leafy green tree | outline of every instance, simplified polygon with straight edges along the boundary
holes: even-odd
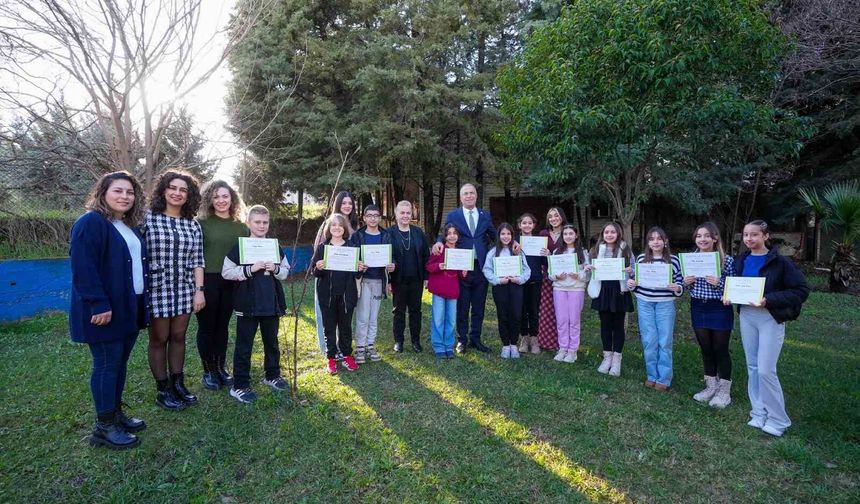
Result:
[[[557,21],[537,30],[527,39],[523,53],[502,71],[499,80],[503,111],[511,120],[501,135],[512,150],[537,162],[530,181],[545,190],[587,201],[595,197],[609,200],[628,237],[640,204],[657,194],[672,198],[682,209],[701,214],[734,193],[735,185],[759,163],[773,163],[798,151],[805,129],[793,113],[775,107],[769,100],[787,42],[754,1],[712,0],[698,3],[684,0],[593,0],[573,2]]]
[[[856,180],[848,182],[842,182],[829,185],[820,197],[816,189],[802,188],[798,190],[800,198],[816,215],[816,226],[820,217],[822,226],[825,230],[832,229],[838,233],[839,239],[833,242],[834,253],[830,263],[831,272],[829,282],[831,292],[846,292],[852,282],[854,273],[858,265],[857,261],[853,253],[854,245],[860,237],[860,183]]]

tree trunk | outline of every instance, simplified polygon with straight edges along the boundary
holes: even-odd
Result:
[[[482,208],[483,208],[484,182],[484,178],[485,172],[483,164],[483,160],[481,156],[479,156],[476,161],[475,172],[475,180],[477,192],[477,201],[476,206]]]
[[[304,189],[300,188],[297,192],[297,223],[301,223],[303,219],[304,199]]]
[[[426,234],[434,234],[433,223],[435,217],[434,204],[434,197],[433,184],[428,175],[429,167],[425,167],[423,171],[423,226]]]
[[[402,171],[398,161],[392,161],[390,168],[390,172],[393,188],[394,205],[403,200],[405,191],[403,186]]]
[[[814,229],[813,262],[817,264],[820,263],[821,257],[821,248],[820,244],[821,238],[821,216],[815,214]]]
[[[436,210],[436,214],[434,223],[433,232],[438,232],[441,230],[443,217],[445,196],[446,188],[446,183],[447,177],[443,172],[440,177],[439,185],[438,204]]]
[[[516,218],[514,215],[513,203],[511,191],[510,186],[510,175],[505,173],[504,180],[504,200],[505,214],[504,221],[509,222]]]

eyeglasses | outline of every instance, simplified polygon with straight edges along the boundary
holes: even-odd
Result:
[[[377,219],[381,218],[381,215],[379,214],[365,214],[365,218],[373,219]]]

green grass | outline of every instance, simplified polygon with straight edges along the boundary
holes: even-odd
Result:
[[[794,425],[783,439],[773,439],[745,425],[748,409],[743,351],[736,336],[732,347],[735,365],[734,403],[725,411],[716,411],[690,400],[702,384],[699,349],[690,339],[687,302],[679,304],[676,340],[674,389],[666,395],[643,387],[641,351],[633,319],[620,380],[596,373],[600,351],[595,314],[586,308],[580,361],[572,365],[553,362],[549,353],[513,361],[472,353],[452,361],[437,362],[430,354],[391,354],[389,303],[383,306],[380,334],[383,362],[364,365],[358,372],[328,377],[318,356],[310,306],[300,319],[299,366],[300,401],[295,403],[256,384],[261,399],[253,406],[238,405],[224,391],[210,392],[199,387],[200,367],[194,346],[195,327],[190,328],[186,374],[201,398],[199,405],[181,413],[162,412],[153,405],[154,386],[147,367],[144,332],[133,354],[125,397],[133,412],[149,422],[139,449],[116,453],[87,446],[93,416],[87,381],[91,359],[85,346],[68,342],[65,318],[61,314],[0,327],[0,373],[7,381],[0,391],[0,502],[568,502],[593,501],[700,502],[856,502],[860,491],[860,351],[860,298],[814,292],[799,322],[790,324],[779,370]],[[499,349],[493,310],[485,323],[485,340]],[[262,374],[261,344],[257,341],[252,380],[257,384]]]

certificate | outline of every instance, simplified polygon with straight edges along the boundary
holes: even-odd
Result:
[[[473,249],[467,249],[445,248],[444,255],[445,270],[453,270],[472,271],[474,268],[474,262],[475,258]]]
[[[699,278],[703,278],[707,276],[721,277],[721,264],[720,255],[717,251],[709,253],[681,253],[679,256],[683,276],[693,276]]]
[[[523,254],[527,256],[541,256],[541,249],[546,249],[548,245],[548,238],[539,236],[521,236],[519,241]]]
[[[624,280],[625,276],[624,267],[624,258],[610,258],[592,259],[591,264],[593,269],[592,278],[599,281],[610,280]]]
[[[578,255],[574,253],[575,254],[567,254],[551,255],[547,257],[548,261],[548,273],[550,276],[554,276],[566,273],[579,273]]]
[[[361,245],[361,254],[362,260],[367,267],[386,267],[387,265],[392,263],[392,247],[389,243],[384,245]]]
[[[493,258],[494,262],[494,272],[496,276],[500,278],[507,277],[518,277],[522,275],[522,260],[520,256],[509,256],[505,257],[497,257]]]
[[[727,277],[724,290],[724,298],[729,300],[732,304],[758,304],[764,296],[765,277]]]
[[[326,245],[324,251],[324,269],[328,270],[337,271],[354,272],[358,271],[359,249],[355,247],[343,246],[336,246]]]
[[[637,263],[635,266],[635,279],[637,284],[642,287],[652,289],[666,289],[672,282],[672,268],[671,264],[663,263]]]
[[[246,265],[253,264],[259,261],[268,262],[279,264],[281,261],[279,244],[277,239],[243,237],[239,237],[239,256],[241,265]]]

